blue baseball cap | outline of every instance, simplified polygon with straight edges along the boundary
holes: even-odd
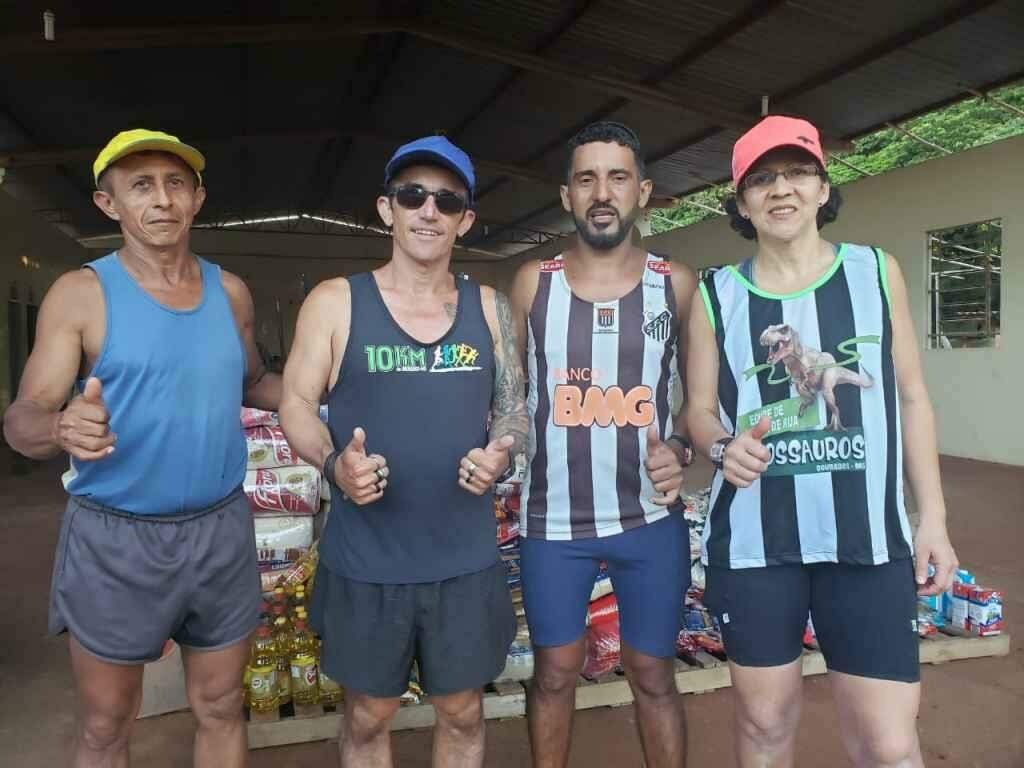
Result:
[[[389,185],[396,174],[401,170],[414,164],[434,165],[446,168],[460,178],[468,190],[470,204],[475,196],[475,175],[472,163],[468,155],[445,137],[436,135],[421,138],[403,145],[397,149],[385,167],[385,186]]]

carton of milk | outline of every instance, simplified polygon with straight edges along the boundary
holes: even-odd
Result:
[[[1004,595],[1003,591],[975,585],[970,588],[968,595],[968,629],[971,633],[981,636],[997,635],[1001,633],[1004,625],[1003,616],[1003,603]]]
[[[970,596],[971,591],[975,586],[972,584],[956,581],[953,585],[952,589],[950,625],[957,628],[967,630],[970,625],[970,616],[969,612]]]
[[[966,628],[966,626],[956,624],[953,620],[953,587],[957,583],[975,585],[975,576],[965,569],[958,569],[954,578],[953,584],[942,596],[942,612],[946,620],[955,626]],[[960,608],[962,618],[966,618],[967,614],[967,606],[963,604]]]

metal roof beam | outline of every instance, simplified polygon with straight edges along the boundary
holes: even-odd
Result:
[[[461,120],[450,130],[449,135],[453,138],[459,137],[466,129],[470,125],[499,100],[521,77],[522,71],[514,68],[513,71],[505,77]],[[540,54],[552,46],[567,32],[571,29],[582,16],[586,13],[596,0],[577,0],[561,23],[544,36],[540,42],[534,47],[534,54]]]
[[[305,141],[349,137],[361,138],[397,146],[409,140],[405,138],[392,137],[369,131],[354,129],[320,129],[303,131],[260,133],[190,140],[190,142],[201,147],[217,144],[244,142],[273,141]],[[0,152],[0,168],[13,168],[37,166],[53,166],[71,162],[91,160],[101,148],[100,146],[82,147]],[[560,183],[560,179],[520,165],[490,160],[473,155],[473,162],[479,168],[497,174],[508,176],[554,188]]]

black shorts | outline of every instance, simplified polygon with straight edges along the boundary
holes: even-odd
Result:
[[[500,562],[485,570],[434,583],[404,584],[379,584],[355,581],[331,572],[321,563],[317,573],[310,611],[311,624],[322,640],[321,664],[325,673],[352,691],[382,698],[398,697],[406,692],[413,660],[418,664],[421,686],[430,695],[444,695],[482,687],[494,679],[506,665],[508,650],[516,632],[516,619],[507,583],[505,566]]]
[[[71,496],[67,504],[55,558],[50,601],[49,628],[52,635],[68,630],[89,653],[111,663],[140,664],[158,659],[168,637],[185,647],[206,651],[219,650],[247,639],[258,624],[261,595],[252,515],[247,498],[240,489],[219,502],[198,512],[176,515],[137,515],[106,507],[85,498]]]
[[[868,566],[827,563],[739,569],[708,567],[705,603],[719,621],[729,659],[740,666],[764,667],[785,665],[797,659],[802,651],[802,638],[810,613],[820,649],[830,670],[871,678],[907,682],[919,682],[919,641],[916,629],[916,588],[912,559],[903,559],[885,564]]]

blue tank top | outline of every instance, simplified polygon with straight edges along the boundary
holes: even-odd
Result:
[[[330,517],[320,544],[321,559],[330,570],[353,580],[374,583],[418,583],[435,582],[483,570],[498,562],[492,497],[474,495],[458,486],[459,460],[474,447],[486,447],[494,377],[493,339],[482,310],[479,285],[456,278],[459,296],[456,317],[451,329],[438,341],[425,345],[405,333],[389,313],[371,273],[351,276],[351,328],[337,383],[329,394],[328,425],[335,447],[344,448],[358,425],[366,431],[366,451],[386,457],[391,472],[383,498],[363,507],[345,500],[340,490],[333,493]]]
[[[106,328],[102,349],[90,375],[101,379],[103,396],[117,440],[114,453],[100,461],[82,462],[73,459],[63,483],[71,495],[89,497],[98,503],[138,515],[190,513],[211,505],[240,486],[245,476],[246,450],[240,419],[246,358],[229,299],[222,286],[220,267],[198,258],[202,273],[202,299],[193,310],[177,310],[163,306],[142,289],[121,265],[116,252],[85,265],[96,272],[104,292]]]

